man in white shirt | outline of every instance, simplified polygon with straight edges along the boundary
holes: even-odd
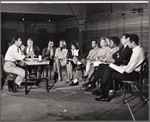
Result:
[[[25,57],[26,59],[26,56],[22,54],[22,53],[19,47],[20,47],[22,43],[21,38],[17,37],[14,37],[12,40],[13,45],[9,47],[5,55],[4,71],[8,73],[12,73],[17,75],[16,79],[15,80],[15,90],[18,91],[18,89],[21,83],[24,79],[25,75],[25,70],[17,66],[16,67],[16,62],[18,61],[22,61]],[[9,81],[11,82],[13,81]],[[10,84],[12,83],[8,83]]]
[[[133,53],[132,54],[130,60],[127,65],[123,66],[117,66],[120,67],[123,71],[123,73],[120,73],[115,70],[113,70],[113,69],[109,67],[105,69],[103,76],[101,80],[101,86],[100,90],[101,94],[99,98],[95,98],[96,101],[101,101],[99,100],[103,99],[107,101],[109,100],[108,94],[111,87],[111,82],[112,80],[110,79],[121,80],[131,80],[135,81],[139,79],[139,75],[140,67],[136,67],[138,66],[142,63],[145,58],[145,53],[143,49],[138,45],[139,41],[139,37],[135,34],[131,34],[130,37],[128,44],[129,48],[132,48]],[[111,69],[112,70],[111,73],[107,73],[110,72]]]

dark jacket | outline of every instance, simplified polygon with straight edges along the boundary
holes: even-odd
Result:
[[[47,60],[52,59],[54,59],[56,49],[57,48],[53,47],[53,54],[54,54],[51,58],[50,55],[50,51],[48,50],[48,46],[47,48],[44,48],[42,52],[42,58]]]
[[[40,53],[40,48],[37,46],[35,46],[33,47],[34,53],[36,56],[37,58],[39,54],[40,56],[41,51]],[[27,53],[27,46],[26,46],[23,52],[25,56],[26,55],[27,55],[26,51]]]
[[[129,48],[128,45],[125,47],[125,50],[123,45],[117,52],[113,54],[113,58],[115,61],[115,63],[113,64],[120,65],[127,65],[130,60],[130,58],[132,54],[132,49]],[[123,49],[124,49],[124,50],[123,51]]]

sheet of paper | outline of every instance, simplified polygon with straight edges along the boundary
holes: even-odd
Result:
[[[121,66],[117,66],[117,65],[111,63],[109,66],[110,67],[115,70],[122,74],[123,74],[124,70]]]
[[[93,64],[94,68],[95,67],[99,66],[99,64],[107,64],[104,62],[98,61],[94,61]]]

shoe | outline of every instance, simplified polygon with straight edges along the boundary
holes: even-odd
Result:
[[[108,97],[104,95],[100,95],[100,97],[99,98],[95,98],[96,101],[100,101],[106,99]]]
[[[89,92],[93,89],[97,87],[94,85],[95,86],[92,85],[88,87],[87,86],[86,91],[90,91]]]
[[[72,83],[68,85],[70,86],[76,86],[80,84],[77,82],[76,83],[72,82]]]
[[[68,84],[72,82],[72,79],[66,82]]]
[[[107,97],[102,100],[102,101],[107,102],[109,102],[113,99],[111,97]]]
[[[89,81],[81,86],[86,87],[89,85],[90,85],[91,82]]]
[[[15,88],[14,92],[19,92],[19,85],[15,84]]]

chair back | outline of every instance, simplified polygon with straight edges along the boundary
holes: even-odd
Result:
[[[139,80],[142,80],[144,76],[144,73],[146,68],[147,60],[147,56],[140,65],[141,67],[140,71],[140,75]]]

